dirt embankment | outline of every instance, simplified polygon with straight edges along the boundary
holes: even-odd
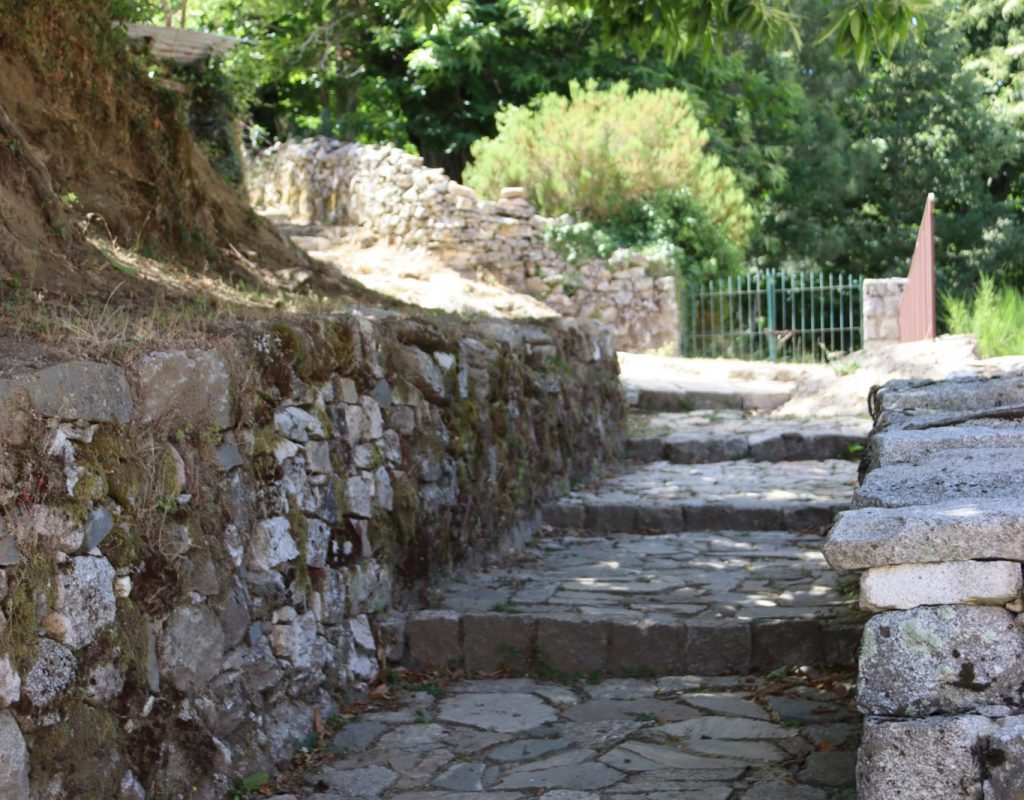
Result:
[[[191,272],[215,275],[236,283],[260,286],[287,284],[281,273],[317,272],[307,257],[289,244],[253,212],[239,194],[215,172],[188,132],[181,96],[150,77],[148,55],[134,52],[124,32],[115,23],[111,0],[32,0],[0,0],[0,105],[10,124],[0,126],[0,286],[27,288],[64,299],[93,296],[104,298],[118,285],[120,298],[144,299],[158,293],[150,280],[119,271],[85,236],[97,236]],[[314,279],[311,284],[322,292],[350,295],[343,283]],[[52,196],[40,191],[40,185],[51,187]]]

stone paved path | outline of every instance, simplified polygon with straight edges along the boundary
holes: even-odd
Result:
[[[860,723],[851,707],[852,676],[831,674],[818,681],[806,674],[778,679],[747,677],[706,678],[691,676],[646,680],[629,679],[574,686],[515,678],[455,682],[443,687],[431,682],[347,720],[325,749],[337,755],[290,787],[291,796],[319,800],[525,800],[538,797],[554,800],[815,800],[852,798],[854,760]]]
[[[784,529],[797,530],[830,524],[836,512],[847,508],[856,483],[857,463],[832,459],[821,461],[790,461],[778,463],[744,460],[688,465],[654,462],[610,478],[593,487],[573,493],[548,509],[544,519],[551,525],[619,532],[648,531]]]
[[[635,414],[630,430],[630,464],[594,485],[581,488],[546,509],[541,534],[481,572],[463,574],[433,588],[428,608],[411,615],[405,622],[404,667],[392,676],[430,691],[400,691],[393,708],[373,708],[353,718],[332,741],[340,756],[306,779],[294,796],[319,800],[523,800],[538,797],[554,800],[835,800],[851,797],[859,721],[852,710],[854,677],[849,672],[815,680],[827,664],[852,664],[862,625],[848,588],[856,582],[828,568],[821,554],[822,530],[850,503],[858,465],[842,458],[863,442],[868,423],[854,418],[797,422],[733,410],[693,411],[690,405],[747,409],[775,405],[790,395],[786,372],[752,365],[749,374],[729,376],[706,397],[694,392],[687,364],[653,390],[635,374],[625,382],[640,408],[686,408],[675,413]]]

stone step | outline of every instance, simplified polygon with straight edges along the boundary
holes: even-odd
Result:
[[[619,353],[620,378],[631,406],[646,411],[681,412],[701,409],[769,410],[779,407],[791,398],[799,380],[812,373],[819,374],[821,365],[778,365],[765,362],[750,362],[722,359],[691,359]]]
[[[835,459],[820,461],[790,461],[774,463],[745,460],[692,465],[656,462],[605,480],[593,488],[574,492],[543,510],[545,523],[554,527],[584,529],[599,532],[666,532],[723,530],[802,530],[829,525],[838,511],[848,508],[856,480],[857,464]]]
[[[407,665],[419,670],[461,666],[471,673],[490,673],[501,670],[563,680],[680,674],[728,675],[767,672],[784,667],[817,664],[849,664],[855,659],[864,624],[857,616],[841,620],[808,616],[776,619],[684,620],[668,623],[610,617],[602,619],[567,616],[429,610],[416,613],[407,622]]]
[[[753,416],[737,411],[705,411],[685,413],[634,414],[630,417],[627,444],[627,458],[646,462],[663,460],[679,464],[693,464],[742,459],[766,461],[823,460],[849,457],[864,447],[871,424],[868,418],[848,417],[805,419]]]
[[[1017,498],[889,508],[867,507],[841,513],[823,545],[824,556],[834,567],[847,570],[859,570],[892,565],[949,562],[1003,560],[1024,562],[1024,513]]]
[[[904,506],[937,504],[959,501],[967,507],[978,500],[1017,500],[1024,495],[1024,449],[1003,447],[982,447],[978,448],[953,448],[920,457],[910,462],[892,464],[871,470],[853,496],[853,507],[876,506],[894,508]]]
[[[634,408],[650,412],[685,412],[700,409],[724,409],[768,411],[779,407],[791,398],[795,389],[795,384],[786,382],[729,380],[720,383],[710,381],[670,379],[658,377],[623,380],[629,404]]]
[[[440,585],[433,599],[440,609],[420,612],[407,621],[409,663],[419,668],[459,662],[472,672],[488,672],[503,668],[557,676],[695,673],[722,674],[817,662],[839,663],[852,659],[860,633],[859,617],[853,612],[853,601],[843,590],[847,578],[829,569],[822,556],[817,535],[781,531],[697,532],[682,534],[577,536],[549,530],[490,571]]]
[[[893,429],[876,434],[871,441],[868,464],[871,469],[882,466],[910,463],[951,450],[986,448],[1024,448],[1024,424],[1020,421],[1005,421],[998,424],[988,424],[978,423],[954,427],[943,427],[920,430],[909,430]]]

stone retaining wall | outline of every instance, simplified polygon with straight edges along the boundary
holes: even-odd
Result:
[[[319,137],[278,144],[253,156],[249,161],[247,183],[251,204],[260,211],[299,224],[359,225],[403,248],[423,247],[439,256],[450,267],[475,274],[486,273],[512,288],[539,298],[564,316],[600,320],[614,326],[618,348],[636,352],[667,347],[675,352],[680,339],[675,278],[649,276],[641,257],[591,261],[576,268],[544,244],[544,229],[555,221],[538,215],[521,188],[505,188],[499,201],[479,200],[473,189],[449,179],[442,170],[425,168],[422,159],[391,146],[367,146]]]
[[[874,394],[871,408],[877,425],[866,450],[865,473],[851,510],[840,515],[824,546],[825,557],[838,570],[862,570],[860,604],[876,614],[865,626],[860,653],[858,704],[866,719],[858,766],[858,797],[862,800],[991,799],[1024,796],[1024,632],[1021,564],[1024,560],[1024,425],[1012,411],[1003,419],[997,409],[1024,404],[1024,376],[925,382],[896,381]]]
[[[405,639],[403,617],[391,608],[423,600],[429,579],[529,532],[537,507],[619,451],[624,409],[611,335],[598,325],[561,320],[543,325],[416,320],[351,312],[322,319],[249,325],[203,350],[154,352],[118,365],[80,360],[4,367],[0,384],[0,796],[6,799],[223,798],[232,780],[285,760],[314,732],[314,724],[375,681],[386,659],[400,659]]]
[[[862,286],[862,304],[863,340],[866,346],[872,343],[884,342],[895,343],[900,341],[899,318],[899,306],[907,281],[905,277],[878,279],[864,279]]]

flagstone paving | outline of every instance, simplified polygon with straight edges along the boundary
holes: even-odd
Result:
[[[851,698],[853,679],[851,675],[816,675],[809,673],[783,677],[673,677],[656,680],[629,679],[574,686],[516,678],[456,681],[445,686],[423,685],[428,691],[401,691],[397,700],[350,718],[327,746],[338,756],[304,775],[287,797],[327,800],[522,800],[543,796],[547,800],[832,800],[853,797],[854,763],[860,728]]]
[[[848,507],[857,477],[857,463],[847,460],[831,459],[776,462],[744,460],[687,465],[658,461],[607,479],[595,487],[574,492],[548,508],[544,519],[550,525],[608,532],[708,530],[799,530],[830,524],[836,513]]]
[[[500,567],[466,581],[454,581],[441,587],[434,601],[442,608],[473,612],[501,610],[525,614],[550,612],[587,618],[645,619],[668,623],[682,618],[751,620],[765,618],[801,616],[811,617],[845,612],[855,602],[841,591],[842,577],[827,566],[821,553],[821,535],[778,531],[760,532],[709,532],[650,535],[576,535],[548,529]]]

